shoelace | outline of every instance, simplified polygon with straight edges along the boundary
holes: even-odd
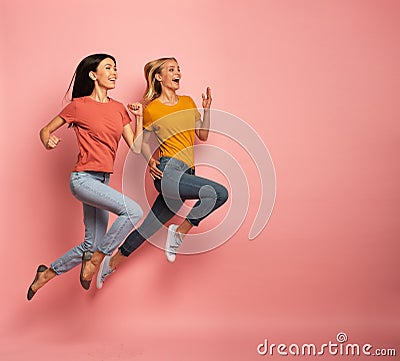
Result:
[[[182,234],[176,232],[174,236],[174,240],[173,244],[170,245],[170,248],[175,252],[181,244],[183,240]]]
[[[106,273],[102,274],[101,280],[102,280],[103,283],[104,281],[109,275],[115,271],[116,270],[109,269]]]

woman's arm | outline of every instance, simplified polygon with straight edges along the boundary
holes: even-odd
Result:
[[[205,141],[208,139],[210,124],[210,108],[212,100],[211,95],[211,90],[208,86],[206,90],[206,96],[203,92],[202,97],[202,106],[204,110],[203,122],[200,118],[196,122],[196,127],[195,131],[197,136],[200,140]]]
[[[138,154],[142,153],[141,152],[141,148],[143,135],[142,124],[142,118],[140,117],[136,117],[136,132],[134,133],[130,123],[128,124],[123,127],[123,131],[122,136],[130,149],[135,153]]]
[[[122,135],[125,141],[129,147],[133,152],[138,154],[141,152],[141,148],[143,135],[143,111],[141,103],[128,104],[128,108],[133,115],[134,113],[136,120],[136,132],[134,133],[130,124],[124,126]]]
[[[151,131],[144,130],[143,135],[142,149],[141,150],[143,155],[148,163],[150,174],[153,179],[157,178],[161,180],[162,174],[162,173],[157,167],[158,164],[160,164],[159,161],[155,160],[152,156],[151,148],[149,143],[151,134]]]
[[[40,130],[40,138],[43,144],[46,149],[50,150],[54,149],[61,140],[61,139],[54,135],[51,134],[65,124],[65,120],[59,116],[57,116],[52,120],[44,127]]]

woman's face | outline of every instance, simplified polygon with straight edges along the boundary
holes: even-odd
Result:
[[[161,70],[160,74],[156,74],[156,79],[160,81],[162,85],[163,88],[167,88],[172,90],[175,91],[179,89],[179,84],[181,79],[181,75],[180,68],[177,62],[173,60],[168,60]]]
[[[90,77],[96,81],[99,86],[104,88],[108,90],[115,88],[115,83],[118,77],[116,65],[114,61],[110,58],[106,58],[100,62],[97,68],[96,72],[91,72]]]

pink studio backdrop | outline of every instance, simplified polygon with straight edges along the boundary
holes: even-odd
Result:
[[[259,356],[256,346],[263,342],[293,344],[334,342],[339,332],[346,332],[350,343],[371,344],[376,348],[395,348],[400,355],[399,210],[399,155],[400,32],[399,1],[306,1],[158,1],[147,2],[90,0],[48,1],[1,0],[2,80],[0,89],[2,126],[1,139],[2,258],[0,360],[237,360],[280,359],[280,354]],[[98,292],[94,287],[87,293],[79,286],[77,268],[51,282],[28,303],[25,297],[38,263],[49,263],[83,239],[82,208],[69,192],[69,174],[76,157],[75,137],[69,129],[59,131],[62,141],[58,150],[46,153],[39,141],[38,130],[60,111],[64,94],[76,65],[86,54],[105,51],[117,57],[120,79],[111,96],[125,103],[139,99],[144,89],[143,64],[156,57],[173,55],[179,60],[184,75],[181,94],[190,94],[200,107],[201,93],[209,85],[213,91],[213,108],[234,114],[256,130],[270,151],[275,166],[277,181],[277,196],[272,216],[261,234],[253,242],[246,239],[257,208],[257,182],[246,220],[229,242],[207,253],[179,256],[174,264],[168,264],[162,251],[148,243],[141,247]],[[112,184],[120,190],[127,147],[121,142]],[[203,225],[209,227],[225,216],[221,209]],[[253,168],[247,173],[248,179],[257,179],[258,173]],[[209,143],[224,147],[212,136]],[[326,353],[321,359],[340,359]],[[367,359],[362,356],[347,359]]]

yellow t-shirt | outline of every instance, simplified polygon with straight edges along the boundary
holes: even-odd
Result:
[[[159,145],[159,157],[166,156],[175,158],[183,162],[189,166],[194,168],[194,149],[195,123],[201,116],[192,98],[188,96],[178,96],[178,100],[177,104],[172,106],[163,104],[157,99],[153,100],[144,110],[143,126],[145,130],[154,132],[157,138]]]

